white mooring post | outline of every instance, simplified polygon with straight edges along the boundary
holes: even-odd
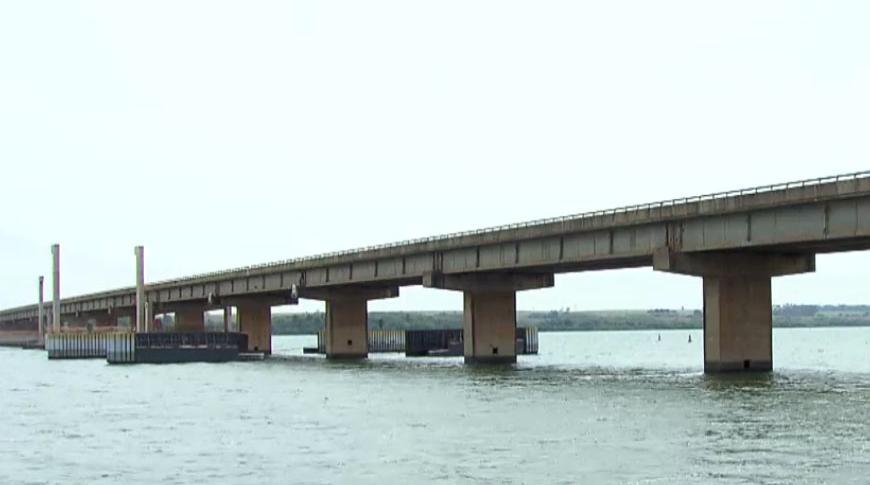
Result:
[[[52,313],[52,332],[59,332],[61,328],[60,292],[60,249],[59,244],[54,244],[52,247],[53,265],[52,278],[53,290]]]
[[[44,324],[44,277],[39,275],[38,280],[38,325],[37,323],[38,331],[38,341],[41,345],[44,341],[44,335],[45,331]]]
[[[148,323],[145,318],[144,311],[144,246],[136,246],[134,252],[136,259],[136,323],[135,327],[137,333],[148,332]]]

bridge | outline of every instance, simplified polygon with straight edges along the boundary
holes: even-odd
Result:
[[[296,303],[302,297],[326,302],[325,349],[328,358],[361,358],[367,356],[367,301],[399,296],[399,287],[413,285],[464,292],[464,354],[466,362],[515,362],[516,292],[553,286],[555,273],[649,266],[658,271],[698,276],[703,280],[704,364],[706,372],[772,369],[772,328],[771,277],[815,271],[815,254],[870,249],[870,172],[856,173],[657,202],[337,252],[139,285],[138,307],[136,286],[60,299],[54,311],[46,311],[53,332],[72,324],[116,325],[121,318],[142,322],[136,330],[149,331],[158,314],[174,313],[178,331],[204,330],[204,312],[223,309],[226,318],[236,311],[240,331],[248,336],[249,351],[271,352],[271,306]],[[35,325],[41,312],[39,304],[0,311],[0,325]]]

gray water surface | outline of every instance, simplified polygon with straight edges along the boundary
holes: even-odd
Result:
[[[108,366],[104,361],[48,361],[42,352],[0,348],[0,483],[282,484],[288,483],[869,483],[870,463],[870,328],[844,329],[778,329],[774,331],[774,373],[749,376],[705,376],[702,372],[702,333],[685,331],[541,333],[539,356],[524,356],[512,367],[465,367],[460,358],[408,359],[396,354],[374,356],[363,363],[337,363],[301,354],[301,347],[314,344],[313,337],[274,337],[275,357],[266,361],[211,364]]]

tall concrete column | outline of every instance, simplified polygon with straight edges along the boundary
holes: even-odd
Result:
[[[200,332],[205,331],[205,321],[204,314],[206,308],[202,305],[191,304],[180,307],[175,310],[175,318],[174,323],[176,332]]]
[[[53,295],[52,308],[52,332],[59,332],[61,328],[60,291],[60,249],[58,244],[54,244],[52,247],[53,265],[52,276]]]
[[[359,297],[340,297],[326,301],[325,329],[326,349],[326,358],[366,358],[368,353],[368,332],[367,299]]]
[[[272,335],[271,318],[271,306],[268,301],[259,301],[253,299],[249,300],[240,301],[237,306],[238,312],[239,332],[247,335],[248,339],[248,352],[261,352],[267,355],[271,355],[271,339]]]
[[[145,328],[145,332],[152,332],[156,329],[155,320],[156,316],[155,311],[155,306],[153,302],[149,302],[145,298],[144,305],[144,312]]]
[[[135,246],[134,251],[136,262],[136,291],[135,295],[136,301],[136,311],[135,324],[136,332],[147,332],[149,326],[145,314],[144,268],[144,246]]]
[[[706,372],[738,371],[743,370],[768,371],[772,369],[772,315],[771,278],[763,276],[748,277],[736,276],[731,277],[707,276],[703,278],[704,304],[704,351]]]
[[[472,291],[464,291],[463,331],[464,353],[466,363],[516,363],[516,291],[492,291],[488,292]]]
[[[466,363],[516,363],[516,291],[550,287],[554,284],[553,274],[505,273],[494,273],[447,275],[438,273],[427,273],[423,279],[423,285],[427,287],[464,291],[463,330],[464,358]]]
[[[655,252],[654,266],[656,270],[703,277],[704,325],[704,368],[707,373],[735,371],[768,371],[772,369],[772,302],[771,277],[815,271],[815,256],[806,254],[726,253],[675,254],[665,250]]]
[[[352,287],[348,288],[334,287],[332,288],[298,288],[297,292],[300,297],[322,300],[326,301],[326,312],[324,334],[326,343],[325,347],[326,357],[330,359],[343,359],[366,358],[368,353],[368,326],[367,301],[376,299],[393,298],[399,295],[399,287]]]
[[[44,277],[39,275],[38,282],[38,318],[37,322],[38,336],[38,340],[41,345],[44,341],[45,326],[44,297]]]

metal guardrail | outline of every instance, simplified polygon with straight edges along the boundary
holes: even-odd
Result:
[[[843,181],[870,178],[870,170],[859,172],[767,185],[744,189],[713,193],[621,207],[542,219],[433,236],[330,252],[314,255],[205,273],[153,282],[147,286],[179,283],[193,279],[216,277],[232,273],[248,272],[320,259],[404,246],[437,242],[455,238],[485,234],[502,231],[527,228],[562,222],[571,222],[596,217],[639,212],[645,210],[674,206],[697,202],[758,194],[795,188],[802,188]]]

